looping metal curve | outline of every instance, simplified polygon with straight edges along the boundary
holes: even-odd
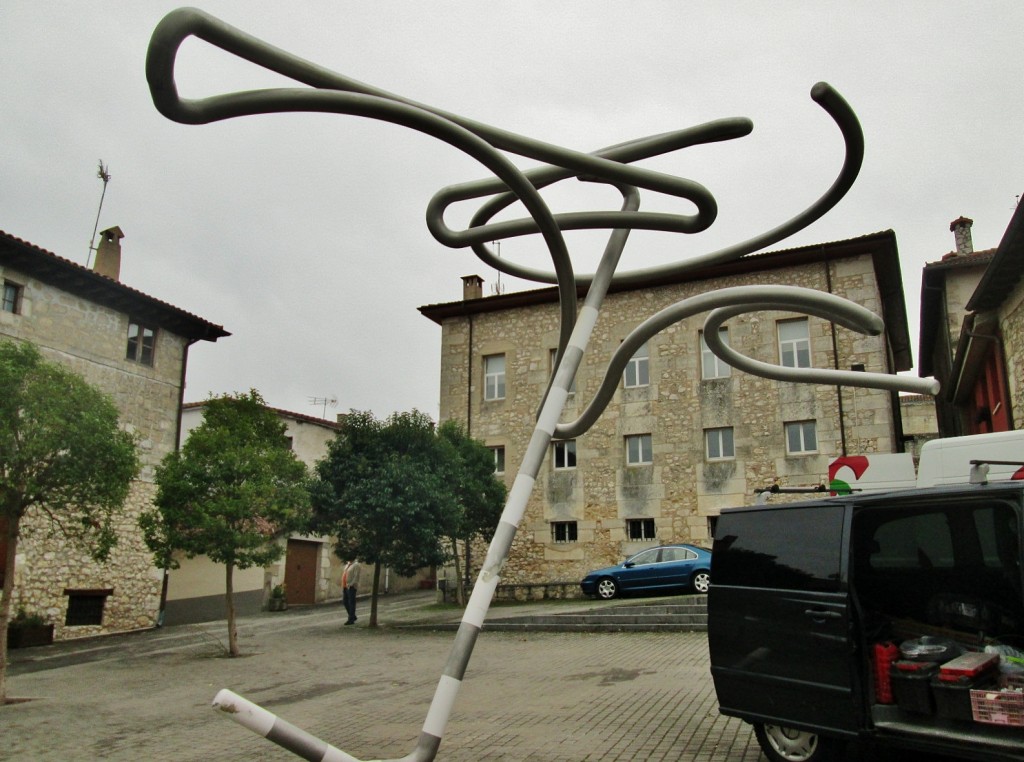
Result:
[[[882,320],[852,302],[821,292],[784,286],[731,288],[686,299],[649,317],[629,335],[612,358],[600,390],[579,419],[566,425],[557,423],[610,286],[634,286],[650,278],[678,276],[693,269],[736,259],[786,238],[821,217],[846,194],[860,171],[864,152],[863,135],[855,115],[843,98],[825,82],[814,85],[810,95],[840,128],[845,146],[844,162],[833,184],[813,204],[773,229],[736,244],[672,264],[615,273],[631,229],[693,234],[713,224],[718,209],[712,193],[695,181],[633,166],[634,162],[692,146],[744,137],[753,127],[747,118],[731,118],[629,141],[585,154],[512,133],[404,98],[331,71],[265,43],[201,11],[185,7],[168,14],[153,30],[145,70],[156,109],[169,119],[186,124],[203,124],[253,114],[307,111],[361,116],[405,126],[441,140],[480,162],[490,177],[441,189],[427,204],[426,225],[438,242],[453,248],[469,248],[485,263],[511,276],[558,285],[560,332],[555,371],[545,393],[535,429],[523,457],[414,750],[403,761],[429,762],[435,757],[468,662],[552,438],[574,437],[586,431],[597,419],[614,393],[625,365],[639,346],[665,327],[697,313],[710,311],[704,326],[708,348],[732,366],[769,378],[935,393],[937,382],[876,374],[781,368],[745,357],[718,340],[718,326],[729,317],[751,310],[787,310],[817,315],[862,332],[879,333]],[[306,87],[245,91],[192,100],[180,98],[174,78],[175,61],[181,44],[191,36],[297,82]],[[214,703],[237,721],[303,758],[334,762],[358,762],[353,757],[228,691],[221,691]],[[571,178],[615,186],[624,200],[618,210],[553,213],[539,192],[548,185]],[[563,234],[565,230],[608,229],[608,241],[598,267],[593,274],[575,275]],[[529,268],[493,254],[487,242],[534,234],[542,236],[551,258],[552,272]],[[641,212],[640,189],[675,197],[696,207],[691,215]],[[443,217],[453,203],[485,198],[465,230],[451,230]],[[495,216],[515,202],[523,203],[527,217],[492,223]],[[505,154],[519,155],[546,165],[524,173]],[[577,289],[588,286],[577,316]]]

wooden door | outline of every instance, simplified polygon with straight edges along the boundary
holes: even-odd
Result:
[[[315,603],[318,557],[321,543],[301,540],[289,540],[287,546],[285,576],[288,603],[298,605]]]

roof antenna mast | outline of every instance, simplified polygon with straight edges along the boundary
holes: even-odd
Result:
[[[92,236],[89,243],[86,266],[89,267],[92,254],[95,249],[94,243],[98,227],[99,220],[107,185],[111,178],[108,168],[100,159],[99,164],[97,177],[103,181],[103,188],[98,208]]]

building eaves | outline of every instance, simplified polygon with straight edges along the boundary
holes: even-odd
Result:
[[[1024,205],[1018,205],[999,245],[995,250],[990,263],[976,289],[965,307],[972,312],[997,309],[1016,288],[1024,275]]]
[[[882,310],[896,371],[909,370],[913,365],[901,272],[895,234],[892,229],[853,238],[770,252],[750,254],[733,261],[697,268],[681,274],[655,277],[625,286],[611,286],[609,293],[636,291],[663,286],[765,271],[871,254],[882,300]],[[418,309],[424,316],[440,325],[447,319],[557,302],[558,292],[556,286],[461,301],[422,306]],[[586,286],[578,286],[577,292],[580,299],[586,294]]]
[[[341,428],[338,422],[318,417],[286,410],[274,407],[266,406],[266,409],[272,411],[281,417],[287,418],[298,422],[316,425],[326,428],[335,430]],[[203,401],[183,403],[182,410],[201,409],[205,407],[208,401]]]
[[[0,230],[0,263],[67,292],[175,333],[192,341],[212,341],[232,335],[222,327],[82,266],[5,232]]]

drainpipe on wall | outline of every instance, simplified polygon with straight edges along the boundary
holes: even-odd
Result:
[[[841,455],[845,457],[847,454],[847,441],[845,427],[845,420],[842,387],[837,384],[836,389],[838,408],[838,414],[841,443]],[[835,322],[830,321],[831,338],[832,342],[833,360],[834,370],[840,370],[839,366],[837,334]],[[830,295],[833,294],[832,282],[829,262],[825,259],[824,264],[827,291]],[[824,255],[824,246],[822,250]]]

